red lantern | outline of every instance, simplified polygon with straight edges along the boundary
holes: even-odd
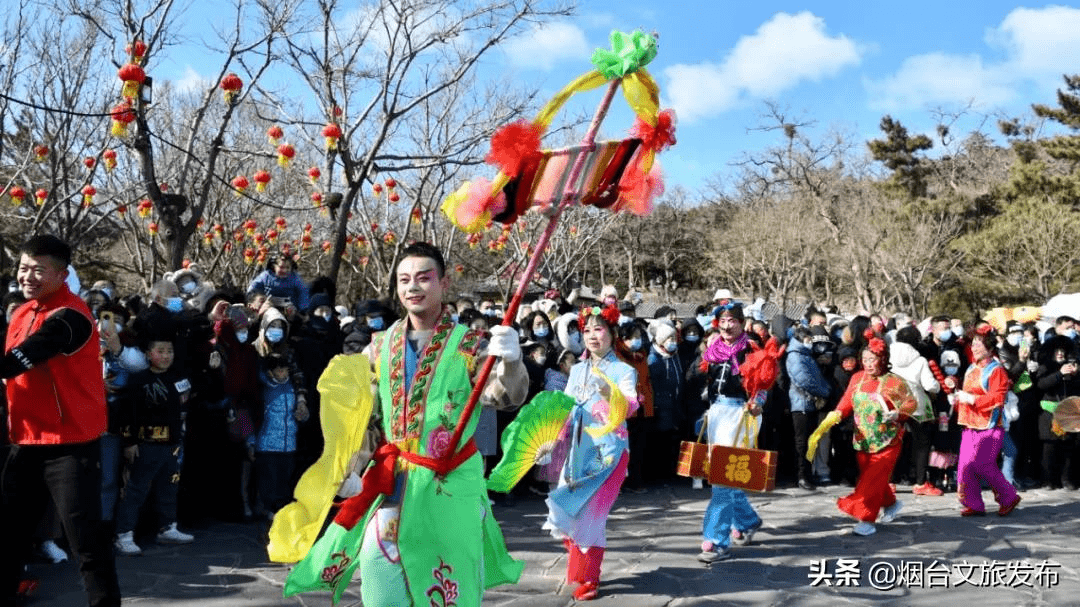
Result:
[[[118,70],[118,78],[124,82],[121,95],[130,102],[138,96],[139,90],[146,77],[145,71],[136,63],[127,63]]]
[[[205,227],[205,221],[201,216],[196,222],[196,228],[201,230],[204,225]]]
[[[50,151],[47,145],[38,145],[34,147],[35,161],[38,162],[42,162],[46,160]]]
[[[356,246],[361,249],[367,245],[367,241],[366,237],[362,235],[358,235],[356,238]]]
[[[271,244],[277,244],[278,239],[280,235],[278,231],[274,229],[270,229],[266,234],[267,241]]]
[[[373,221],[370,225],[372,234],[376,234],[379,230],[379,224],[374,222]]]
[[[256,255],[255,249],[249,247],[245,249],[243,255],[245,265],[252,265],[255,259]]]
[[[392,203],[396,203],[400,201],[400,197],[397,192],[394,192],[392,190],[388,196],[388,200]]]
[[[254,180],[256,184],[256,188],[257,192],[264,192],[271,179],[270,173],[264,170],[259,170],[254,175]]]
[[[83,200],[83,206],[88,207],[92,206],[93,202],[93,197],[96,195],[97,191],[95,187],[88,184],[82,188]]]
[[[286,143],[280,145],[277,147],[278,159],[278,164],[283,168],[288,168],[292,159],[295,155],[295,150],[292,145]]]
[[[136,116],[132,106],[128,103],[122,103],[113,107],[110,112],[112,123],[111,134],[116,137],[126,137],[128,133],[128,125],[135,120]]]
[[[25,197],[26,193],[24,189],[18,186],[13,186],[8,189],[8,195],[10,196],[12,204],[15,206],[19,206],[23,201]]]
[[[392,245],[397,241],[397,237],[395,232],[391,230],[387,230],[383,235],[383,239],[386,244]]]
[[[267,129],[267,136],[269,141],[272,146],[277,146],[281,137],[283,137],[283,130],[277,125],[273,125]]]
[[[383,190],[383,186],[378,183],[374,183],[372,187],[373,193],[375,197],[380,197]]]
[[[369,264],[370,260],[369,256],[361,256],[358,260],[359,264],[363,267],[365,267]]]
[[[133,44],[129,44],[125,46],[125,51],[131,58],[134,63],[138,64],[142,64],[147,50],[147,45],[140,40],[136,40]]]
[[[386,187],[392,190],[396,187],[397,183],[395,179],[393,178],[389,178],[385,180]]]
[[[231,242],[226,241],[223,245],[223,249],[225,253],[228,253],[232,251],[233,247],[233,243]]]
[[[341,128],[336,123],[328,123],[323,127],[322,132],[325,139],[325,145],[327,150],[336,150],[338,141],[342,134]]]
[[[339,105],[334,104],[332,112],[335,118],[340,118],[343,114],[343,112]]]
[[[304,251],[310,250],[312,243],[312,237],[310,233],[304,233],[301,237],[300,241],[301,243],[301,250]]]
[[[416,225],[420,225],[422,221],[422,213],[419,207],[412,209],[410,214],[410,218],[412,223]]]
[[[463,264],[456,264],[454,270],[457,276],[459,277],[463,275],[465,270],[465,268]]]
[[[92,170],[96,164],[96,158],[92,157],[93,156],[89,156],[84,158],[83,163],[88,169]]]
[[[213,231],[215,232],[216,236],[220,238],[223,237],[224,231],[224,226],[219,223],[213,226]]]
[[[253,243],[260,246],[264,243],[266,238],[264,234],[261,233],[257,233],[252,237]]]
[[[213,242],[214,238],[214,234],[211,232],[205,232],[203,239],[204,245],[209,247]]]
[[[249,186],[250,184],[248,180],[245,176],[241,175],[236,177],[231,181],[231,185],[233,186],[235,194],[239,196],[243,194]]]
[[[254,219],[250,219],[244,222],[243,227],[248,237],[253,237],[257,228],[257,223]]]
[[[279,230],[284,231],[287,226],[287,222],[285,218],[280,216],[275,219],[275,224]]]
[[[41,188],[35,191],[35,202],[38,207],[43,206],[48,196],[49,192],[45,188]]]
[[[159,191],[164,192],[168,191],[169,187],[168,183],[164,182],[163,182],[159,184]]]
[[[307,172],[310,181],[312,186],[316,186],[318,181],[321,176],[321,172],[319,168],[312,166]]]
[[[150,215],[152,211],[153,205],[152,201],[144,197],[137,206],[137,212],[140,217],[145,219]]]
[[[150,222],[147,227],[150,235],[154,236],[158,234],[159,228],[158,223],[154,222]]]
[[[126,205],[121,204],[117,206],[116,211],[122,221],[126,216],[128,210]]]
[[[481,232],[476,232],[469,235],[466,241],[470,249],[475,248],[479,243],[481,239]]]
[[[292,245],[287,242],[281,245],[281,252],[283,256],[290,256],[292,253]]]
[[[242,241],[244,239],[244,235],[242,231],[240,230],[235,230],[233,234],[233,240],[238,243]]]
[[[332,243],[329,241],[323,241],[321,245],[322,250],[325,254],[330,252],[332,247]]]
[[[114,150],[110,149],[106,149],[102,155],[106,170],[111,172],[117,165],[117,154]]]
[[[309,233],[312,231],[313,227],[311,223],[306,223],[303,228],[303,232]]]
[[[243,81],[235,73],[229,72],[221,81],[219,85],[223,92],[225,102],[229,104],[233,103],[236,96],[243,89]]]
[[[313,192],[310,196],[313,206],[318,207],[322,205],[323,195],[319,192]]]

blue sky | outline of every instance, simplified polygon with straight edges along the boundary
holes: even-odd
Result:
[[[645,2],[640,0],[586,0],[579,3],[577,15],[522,34],[486,60],[484,70],[536,85],[549,96],[590,66],[588,58],[595,47],[607,47],[610,31],[640,29],[659,33],[660,53],[648,68],[661,86],[663,107],[674,107],[678,116],[678,145],[662,156],[667,183],[698,192],[710,178],[730,176],[732,161],[779,142],[777,133],[747,132],[760,124],[765,101],[774,102],[792,118],[816,123],[811,135],[840,128],[862,141],[879,136],[878,123],[888,113],[914,131],[932,133],[935,123],[933,108],[952,111],[971,106],[971,119],[952,130],[966,133],[986,116],[1029,114],[1031,103],[1054,104],[1062,74],[1080,73],[1080,8],[1061,5],[1024,5],[994,0],[911,1],[903,3],[820,1],[807,4],[770,1]],[[631,124],[631,117],[619,100],[602,133],[614,139]],[[201,69],[173,61],[161,66],[180,79]],[[582,108],[596,104],[600,93],[580,101]],[[994,119],[983,128],[995,134]]]

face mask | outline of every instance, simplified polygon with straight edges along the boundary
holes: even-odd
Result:
[[[1070,339],[1076,339],[1077,333],[1078,332],[1074,329],[1069,329],[1065,331],[1064,335]]]
[[[113,299],[113,293],[114,293],[112,289],[104,288],[100,290],[111,300]]]
[[[376,317],[372,318],[367,318],[367,325],[372,329],[377,331],[384,329],[384,319],[381,317]]]
[[[1014,347],[1018,347],[1020,343],[1021,339],[1020,334],[1016,333],[1010,333],[1006,338],[1007,343]]]
[[[546,363],[546,356],[535,356],[534,360],[538,366],[544,366]]]
[[[579,332],[575,332],[568,335],[568,343],[567,345],[568,349],[576,355],[580,355],[584,351],[584,347],[581,335]]]
[[[955,376],[959,370],[959,366],[953,365],[947,365],[942,368],[946,374]]]
[[[665,350],[669,353],[675,353],[678,349],[678,343],[675,341],[667,341],[664,346]]]
[[[949,341],[953,337],[953,333],[951,329],[947,329],[937,334],[938,340],[944,343]]]
[[[708,315],[701,315],[696,317],[697,323],[703,327],[707,327],[711,326],[712,317]]]
[[[695,333],[685,334],[684,339],[689,342],[694,343],[698,342],[701,336]]]
[[[124,325],[120,323],[114,323],[114,328],[116,333],[119,334],[123,331],[124,327]]]
[[[197,284],[193,281],[187,281],[180,288],[181,292],[186,294],[190,294],[194,292],[197,288]]]
[[[245,328],[245,330],[236,331],[235,335],[238,341],[242,344],[247,342],[248,336],[248,332]]]
[[[620,314],[619,318],[618,319],[618,325],[621,326],[631,321],[632,320],[628,317]]]
[[[1027,363],[1027,369],[1029,373],[1036,373],[1038,369],[1038,363],[1034,360],[1029,360]]]
[[[632,351],[636,351],[640,349],[642,345],[642,340],[639,338],[633,338],[624,342],[627,347]]]
[[[176,297],[166,299],[166,304],[165,306],[168,311],[174,313],[180,313],[183,309],[183,303],[182,298]]]
[[[458,323],[459,321],[459,317],[457,313],[452,313],[451,316],[452,320],[454,323]]]
[[[488,317],[494,317],[495,315],[495,310],[493,309],[487,309],[482,311],[482,315]]]
[[[284,330],[279,328],[268,328],[265,332],[265,336],[267,341],[271,343],[277,343],[283,339],[284,335]]]
[[[543,338],[549,336],[549,329],[545,326],[533,330],[533,332],[535,337],[539,338]]]

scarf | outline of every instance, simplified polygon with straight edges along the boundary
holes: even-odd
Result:
[[[703,355],[703,360],[711,364],[724,362],[730,360],[731,364],[731,373],[734,375],[739,373],[739,367],[736,355],[747,347],[749,338],[744,331],[735,342],[729,345],[721,338],[713,342],[708,348]]]

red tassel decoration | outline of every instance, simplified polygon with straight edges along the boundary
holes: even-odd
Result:
[[[669,109],[660,112],[657,116],[657,125],[654,127],[640,118],[636,118],[634,126],[630,129],[630,135],[635,138],[641,139],[645,148],[660,153],[676,143],[675,130],[676,117],[673,110]]]
[[[525,160],[533,154],[539,153],[542,133],[539,127],[524,120],[520,120],[503,127],[494,133],[492,138],[490,151],[484,162],[498,166],[505,175],[513,177],[518,175]]]

